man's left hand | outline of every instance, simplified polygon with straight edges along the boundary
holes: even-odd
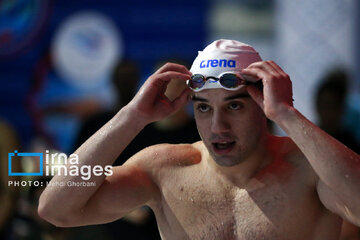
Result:
[[[291,81],[289,77],[275,62],[271,61],[263,61],[261,62],[256,62],[250,65],[246,68],[242,70],[242,74],[250,76],[252,78],[261,79],[263,83],[263,92],[254,86],[248,86],[247,89],[249,94],[257,103],[263,110],[266,116],[270,119],[276,122],[277,117],[281,116],[282,112],[288,109],[293,106],[292,91],[292,85]]]

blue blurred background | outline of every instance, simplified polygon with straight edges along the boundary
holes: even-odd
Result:
[[[113,99],[108,80],[98,86],[87,88],[75,87],[59,77],[52,67],[44,66],[46,73],[38,80],[34,80],[35,69],[37,64],[47,56],[53,45],[54,38],[62,23],[70,17],[77,13],[89,10],[103,15],[110,19],[117,29],[121,41],[122,53],[117,58],[128,58],[138,62],[141,67],[141,75],[143,79],[152,72],[156,61],[166,57],[178,57],[190,60],[196,56],[198,50],[202,48],[206,39],[205,20],[205,14],[208,8],[204,1],[164,1],[126,0],[120,1],[112,0],[98,1],[92,0],[68,1],[50,1],[22,0],[20,1],[1,1],[0,10],[0,77],[1,81],[0,94],[0,116],[14,126],[20,135],[22,144],[26,147],[34,135],[34,120],[25,107],[31,101],[35,101],[37,106],[42,106],[72,98],[73,100],[93,97],[105,107],[112,103]],[[69,120],[62,123],[68,126],[67,132],[76,131],[76,126]],[[58,146],[68,151],[66,143],[60,142]],[[41,85],[39,91],[31,92],[36,84]],[[62,141],[71,141],[71,137],[64,136]],[[82,39],[80,44],[86,44],[86,39]],[[62,126],[57,126],[64,130]],[[52,124],[56,124],[54,120]]]

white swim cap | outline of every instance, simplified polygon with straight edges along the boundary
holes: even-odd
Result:
[[[199,51],[197,56],[192,65],[190,71],[193,74],[200,74],[206,77],[210,76],[217,77],[222,73],[227,72],[239,73],[243,68],[245,68],[252,63],[257,62],[262,60],[258,52],[251,46],[241,42],[234,40],[219,39],[213,42],[209,45],[202,51]],[[201,90],[205,89],[214,88],[221,88],[221,86],[215,82],[207,83]]]

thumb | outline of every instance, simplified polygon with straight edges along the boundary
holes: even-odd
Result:
[[[262,109],[264,110],[264,97],[262,91],[260,91],[257,87],[253,86],[248,86],[247,89],[248,92],[251,97],[261,108]]]
[[[172,101],[173,106],[173,110],[176,111],[180,109],[182,107],[188,102],[191,91],[189,88],[187,88],[182,91],[182,92],[177,98]]]

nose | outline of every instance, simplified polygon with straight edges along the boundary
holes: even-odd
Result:
[[[211,129],[212,133],[217,134],[221,134],[226,133],[230,131],[230,125],[227,120],[225,114],[220,111],[214,111],[212,118]]]

